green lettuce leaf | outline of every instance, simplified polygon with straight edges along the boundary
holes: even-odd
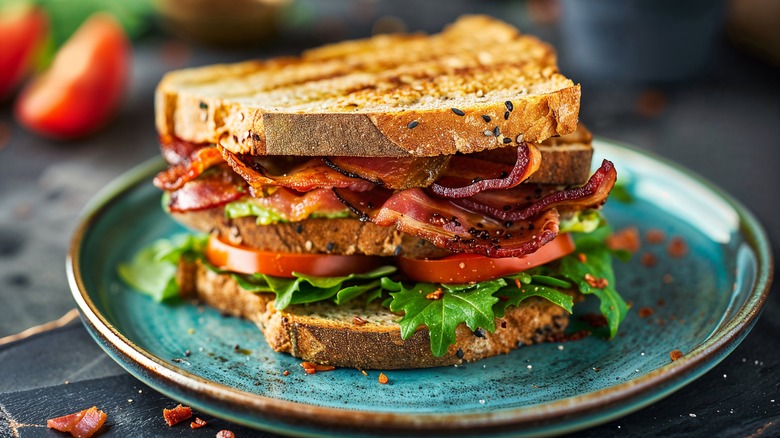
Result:
[[[280,222],[286,222],[283,217],[274,211],[249,200],[231,202],[225,205],[224,210],[226,217],[230,219],[253,216],[257,217],[255,222],[259,225],[267,225]]]
[[[205,247],[207,236],[177,235],[170,239],[160,239],[141,249],[129,263],[120,264],[117,268],[118,274],[124,282],[140,292],[150,296],[156,301],[160,302],[178,297],[179,293],[178,285],[175,280],[177,265],[182,256],[189,259],[199,256]]]
[[[575,253],[560,259],[558,271],[559,275],[575,283],[578,287],[581,293],[595,295],[600,301],[600,312],[606,317],[611,338],[615,336],[621,323],[628,312],[628,307],[615,288],[615,281],[612,258],[619,255],[606,246],[605,240],[611,233],[611,229],[606,226],[601,226],[596,231],[586,234],[574,234],[576,249]],[[603,288],[592,287],[585,279],[587,273],[596,278],[605,278],[608,284]],[[576,255],[580,253],[585,255],[584,262]]]
[[[432,352],[437,358],[446,354],[448,347],[455,342],[455,327],[464,322],[472,331],[480,327],[493,333],[495,329],[493,306],[498,300],[493,294],[507,283],[502,279],[498,279],[469,285],[439,285],[428,283],[418,283],[408,289],[401,284],[393,288],[401,290],[391,293],[390,310],[394,312],[404,312],[404,316],[399,323],[403,340],[409,338],[421,326],[427,326],[429,333]],[[438,290],[442,291],[440,299],[426,299],[427,295]]]
[[[231,219],[235,218],[255,216],[257,225],[267,225],[275,223],[285,223],[290,222],[277,212],[265,206],[259,204],[251,198],[231,202],[225,205],[225,213],[226,217]],[[347,209],[341,211],[322,213],[314,213],[309,216],[312,218],[327,218],[331,219],[348,217],[351,212]]]
[[[321,277],[295,273],[293,278],[281,278],[259,274],[249,275],[226,272],[210,265],[201,255],[208,237],[178,236],[171,241],[160,240],[140,251],[130,263],[119,266],[119,274],[128,284],[160,301],[178,296],[178,288],[175,282],[176,265],[180,257],[194,258],[199,256],[206,266],[217,272],[230,274],[243,289],[257,293],[274,293],[276,297],[275,306],[279,310],[297,304],[331,301],[338,305],[362,296],[367,303],[378,299],[393,312],[404,313],[400,323],[402,339],[407,339],[421,326],[428,327],[432,353],[438,357],[444,355],[455,340],[455,327],[464,322],[472,331],[481,328],[492,333],[495,329],[495,318],[502,318],[511,306],[517,306],[528,297],[541,297],[572,313],[573,298],[562,290],[576,287],[584,294],[595,295],[600,301],[600,310],[607,320],[611,338],[615,335],[629,308],[614,288],[615,281],[611,258],[626,255],[606,248],[605,240],[612,230],[601,224],[594,232],[573,234],[577,248],[574,254],[565,257],[557,262],[503,278],[471,284],[445,284],[419,283],[409,286],[393,279],[397,269],[392,266],[384,266],[367,273],[335,277]],[[585,279],[586,273],[607,280],[608,286],[601,288],[591,287]],[[426,299],[427,295],[438,290],[442,291],[439,299]],[[580,260],[579,253],[585,255],[585,263]]]
[[[396,268],[392,266],[383,266],[366,273],[335,277],[322,277],[293,273],[294,278],[284,278],[258,274],[250,275],[232,274],[241,288],[253,292],[276,293],[275,307],[280,310],[292,305],[323,301],[331,299],[337,304],[341,304],[361,295],[371,293],[370,300],[377,299],[381,293],[381,279],[396,272]]]
[[[517,306],[524,300],[530,297],[538,297],[543,298],[565,309],[571,314],[573,310],[573,299],[570,295],[548,286],[543,283],[538,282],[539,278],[545,278],[548,283],[557,283],[561,287],[566,284],[571,287],[569,283],[550,277],[535,276],[531,277],[534,282],[525,284],[516,276],[504,277],[509,280],[507,286],[501,288],[496,294],[501,299],[493,305],[493,310],[495,317],[500,318],[506,314],[506,310],[511,306]],[[522,286],[517,288],[517,282]],[[547,279],[558,280],[556,281],[550,281]],[[516,277],[518,282],[514,281]]]

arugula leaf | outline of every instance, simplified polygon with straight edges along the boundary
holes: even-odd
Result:
[[[500,318],[504,316],[509,306],[517,306],[525,299],[534,296],[544,298],[557,305],[572,313],[573,309],[573,298],[569,295],[556,289],[538,283],[524,284],[520,282],[522,285],[519,289],[513,281],[508,285],[500,289],[495,295],[502,298],[492,306],[495,317]],[[505,277],[511,279],[516,276]]]
[[[391,293],[390,310],[394,312],[404,312],[404,316],[399,323],[401,330],[401,338],[408,339],[421,326],[427,326],[429,333],[432,352],[437,358],[443,356],[455,341],[455,328],[461,323],[465,323],[472,331],[481,327],[491,332],[495,330],[495,324],[492,306],[499,300],[492,294],[507,283],[503,279],[498,279],[461,287],[449,288],[445,293],[439,285],[428,283],[417,283],[413,288],[407,288],[402,285],[400,291]],[[440,299],[426,299],[427,295],[438,290],[442,292]]]
[[[178,261],[183,257],[191,259],[201,253],[206,243],[207,236],[177,235],[170,239],[160,239],[141,249],[129,263],[120,264],[117,268],[118,275],[128,285],[160,302],[178,297],[179,289],[175,279]]]
[[[600,301],[600,310],[607,320],[611,338],[615,336],[619,326],[628,312],[628,306],[614,287],[615,279],[612,264],[613,251],[606,246],[605,239],[612,231],[606,226],[602,226],[592,233],[574,236],[577,252],[585,255],[584,262],[574,254],[566,256],[560,260],[559,274],[575,283],[582,294],[594,294]],[[596,278],[605,278],[608,284],[602,288],[593,287],[584,279],[588,273]]]
[[[531,275],[531,282],[538,285],[544,285],[553,287],[566,288],[571,288],[572,284],[564,280],[559,279],[554,277],[543,275]],[[525,284],[531,284],[530,283]]]

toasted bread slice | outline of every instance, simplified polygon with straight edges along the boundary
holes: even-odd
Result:
[[[167,74],[158,86],[156,98],[157,127],[161,135],[173,135],[188,141],[218,143],[233,152],[261,155],[382,156],[433,156],[458,152],[469,153],[515,144],[521,140],[536,142],[575,131],[580,103],[580,87],[558,72],[554,48],[531,36],[524,35],[506,23],[484,16],[465,16],[437,35],[387,35],[335,44],[306,52],[302,56],[180,70]]]
[[[247,217],[230,219],[226,218],[222,207],[201,211],[171,214],[177,221],[194,230],[206,233],[214,231],[223,239],[235,245],[242,245],[266,251],[288,253],[309,253],[382,256],[404,255],[415,258],[436,258],[450,255],[448,251],[441,249],[426,241],[408,234],[399,232],[395,227],[381,227],[368,222],[363,222],[356,218],[314,218],[296,222],[271,224],[258,226],[255,217]]]
[[[402,318],[377,304],[366,305],[357,300],[342,306],[326,303],[291,306],[280,312],[273,307],[273,294],[255,294],[240,288],[230,275],[215,273],[197,262],[181,262],[178,279],[183,294],[194,297],[223,312],[247,319],[257,324],[271,347],[276,351],[288,353],[303,360],[343,367],[353,367],[363,369],[391,369],[418,368],[458,364],[507,353],[523,345],[543,342],[562,334],[568,324],[568,313],[563,309],[545,300],[533,297],[523,301],[519,307],[509,309],[504,318],[496,321],[496,332],[475,334],[462,323],[456,330],[456,341],[441,358],[431,354],[428,330],[423,327],[407,340],[401,340],[398,321]]]

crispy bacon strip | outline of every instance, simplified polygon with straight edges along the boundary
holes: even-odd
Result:
[[[529,220],[506,223],[487,218],[480,214],[465,209],[446,199],[434,198],[418,187],[394,193],[386,189],[378,188],[368,192],[354,192],[343,189],[334,189],[335,194],[364,221],[369,221],[380,226],[395,226],[399,231],[425,239],[437,246],[453,252],[465,252],[485,255],[491,257],[511,257],[522,256],[532,253],[554,238],[558,231],[558,210],[551,209]]]
[[[80,438],[88,438],[94,435],[103,425],[107,417],[106,413],[94,407],[75,413],[47,420],[47,427],[53,429],[63,432],[69,432],[73,437]]]
[[[308,191],[317,188],[348,188],[355,191],[361,191],[370,190],[375,184],[360,179],[348,177],[331,168],[319,158],[306,159],[285,170],[282,174],[274,175],[264,166],[260,158],[235,154],[218,146],[224,159],[233,169],[237,173],[246,180],[252,188],[253,195],[268,187],[283,187],[292,188],[301,191]]]
[[[457,200],[456,203],[468,209],[482,213],[503,221],[512,221],[525,220],[535,216],[541,212],[552,207],[576,210],[598,207],[605,202],[617,178],[617,174],[612,162],[604,160],[600,168],[594,173],[586,184],[580,187],[547,193],[548,189],[538,185],[534,189],[534,196],[538,197],[542,194],[546,193],[541,199],[534,202],[529,202],[529,187],[518,186],[508,191],[498,192],[482,192],[473,197]],[[510,202],[513,196],[515,201]]]
[[[541,163],[541,154],[536,147],[523,142],[517,148],[517,159],[513,168],[507,173],[504,165],[464,155],[457,155],[451,160],[444,177],[429,187],[436,195],[449,198],[465,198],[487,190],[507,189],[516,186],[537,171]],[[470,181],[470,184],[463,186],[451,186],[455,184],[463,184],[463,180]],[[485,175],[499,175],[495,178],[483,179]]]
[[[249,192],[246,182],[223,163],[221,167],[200,176],[201,177],[186,183],[180,188],[171,192],[168,207],[171,212],[179,212],[203,210],[220,206],[247,196]]]
[[[180,163],[189,159],[194,152],[202,148],[212,146],[210,143],[192,143],[170,135],[161,135],[159,141],[162,157],[171,165],[175,165]]]
[[[166,191],[171,191],[179,189],[186,183],[195,179],[210,167],[215,166],[223,162],[223,159],[216,147],[203,147],[192,152],[190,156],[156,175],[153,181],[156,187]]]
[[[345,207],[330,189],[316,189],[306,192],[299,192],[291,189],[283,188],[279,188],[272,195],[261,198],[254,198],[254,202],[264,207],[271,209],[288,221],[296,222],[307,218],[315,213],[323,214],[341,212],[345,210]]]
[[[416,187],[427,187],[440,177],[447,168],[452,156],[443,155],[435,157],[388,157],[384,158],[368,157],[323,157],[322,160],[330,167],[349,177],[360,178],[391,189],[404,189]]]

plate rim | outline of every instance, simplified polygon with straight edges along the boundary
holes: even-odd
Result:
[[[66,260],[66,269],[69,286],[85,323],[102,348],[116,361],[135,377],[174,398],[177,393],[160,387],[166,384],[207,397],[205,402],[187,398],[186,402],[225,418],[225,405],[212,409],[210,403],[226,404],[229,410],[235,408],[253,413],[255,418],[268,417],[284,424],[288,429],[234,415],[231,421],[276,432],[301,432],[301,425],[343,428],[349,430],[359,425],[361,429],[417,432],[470,429],[474,431],[509,430],[520,435],[525,429],[552,427],[559,433],[581,429],[613,419],[639,409],[667,396],[710,370],[741,342],[756,322],[768,295],[773,275],[772,253],[767,235],[760,223],[745,206],[710,181],[683,166],[648,151],[615,141],[594,137],[594,151],[604,145],[637,153],[687,176],[727,203],[739,216],[739,231],[755,254],[757,263],[756,280],[745,302],[730,320],[716,329],[709,338],[682,357],[639,377],[593,392],[535,405],[456,414],[439,413],[383,412],[311,405],[247,392],[211,381],[177,367],[143,349],[127,338],[99,312],[84,286],[79,259],[84,239],[93,224],[123,194],[144,182],[165,164],[161,157],[153,157],[121,175],[91,199],[80,216],[79,223],[72,237]],[[147,376],[131,369],[110,351],[112,346],[118,353],[152,374]],[[641,395],[654,387],[661,389],[642,399]],[[109,343],[111,347],[99,341],[98,336]]]

